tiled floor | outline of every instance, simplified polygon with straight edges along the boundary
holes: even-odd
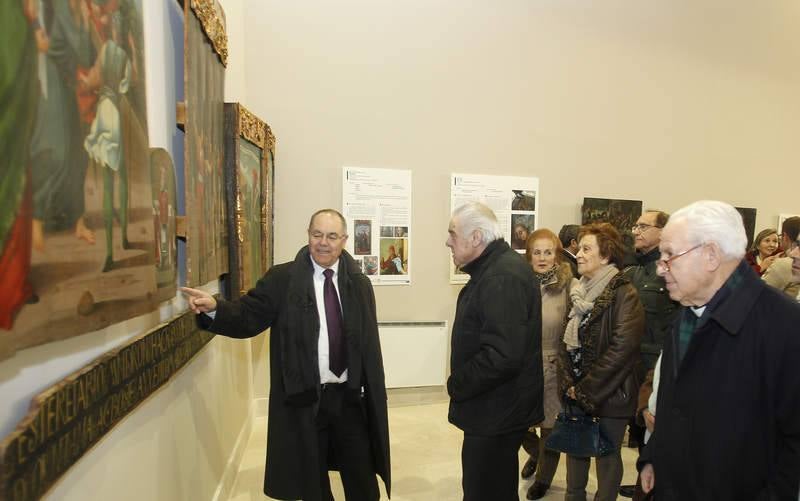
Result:
[[[401,501],[453,501],[462,499],[460,480],[460,450],[462,433],[447,422],[447,402],[445,397],[438,393],[405,393],[396,390],[390,392],[389,417],[393,486],[392,500]],[[262,492],[266,442],[266,421],[262,418],[254,422],[254,430],[247,447],[230,501],[269,500]],[[566,475],[565,462],[563,457],[552,486],[543,501],[562,500],[564,496]],[[637,456],[635,449],[622,448],[625,467],[623,483],[633,483],[635,476],[634,464]],[[332,473],[332,485],[335,498],[344,501],[344,495],[337,474]],[[592,499],[596,483],[593,467],[590,474],[587,499]],[[520,500],[524,500],[530,481],[519,481]],[[524,463],[527,455],[521,450],[520,465]],[[382,499],[387,499],[381,482]]]

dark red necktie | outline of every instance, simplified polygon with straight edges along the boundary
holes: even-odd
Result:
[[[322,272],[325,278],[323,289],[329,347],[329,369],[339,378],[346,368],[346,356],[343,335],[343,328],[342,315],[338,298],[332,279],[333,273],[333,269],[326,269]]]

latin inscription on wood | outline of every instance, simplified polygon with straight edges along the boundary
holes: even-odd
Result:
[[[18,501],[39,499],[55,481],[122,418],[162,385],[199,351],[214,335],[197,328],[194,314],[188,313],[147,333],[126,345],[110,352],[33,398],[29,413],[0,445],[0,501]]]

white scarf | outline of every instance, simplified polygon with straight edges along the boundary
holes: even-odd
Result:
[[[584,317],[593,309],[596,298],[601,294],[613,277],[619,273],[618,268],[612,264],[602,266],[591,279],[585,276],[581,277],[579,284],[571,289],[570,296],[573,305],[568,316],[569,319],[564,334],[563,340],[566,345],[568,350],[573,350],[581,347],[578,332],[579,327],[582,322]]]

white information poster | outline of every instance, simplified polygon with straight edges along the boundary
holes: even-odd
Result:
[[[495,212],[505,239],[517,252],[524,253],[527,236],[537,228],[538,221],[539,187],[539,179],[534,177],[496,176],[490,175],[461,174],[453,173],[451,177],[451,212],[467,202],[477,201],[485,204]],[[469,276],[456,268],[450,260],[450,282],[455,284],[468,282]]]
[[[410,170],[352,167],[344,166],[342,178],[343,209],[342,213],[347,221],[350,236],[345,248],[356,260],[374,285],[410,285],[411,241],[411,222],[412,176]]]

